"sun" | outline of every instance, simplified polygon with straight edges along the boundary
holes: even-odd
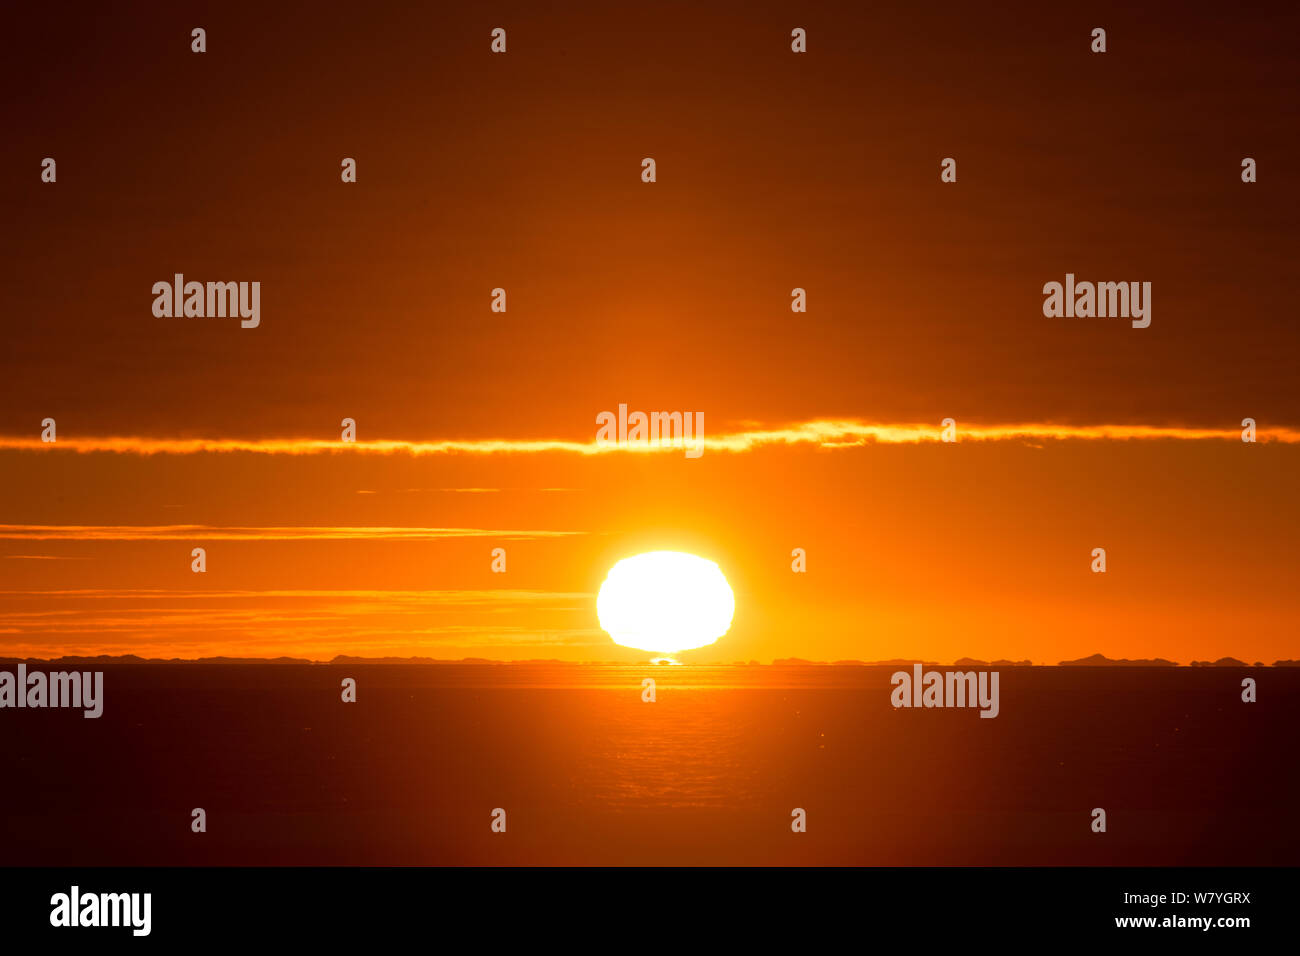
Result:
[[[691,554],[668,551],[655,551],[619,560],[609,572],[597,596],[597,613],[600,625],[618,645],[649,651],[671,653],[707,646],[726,634],[736,609],[733,592],[717,563]]]

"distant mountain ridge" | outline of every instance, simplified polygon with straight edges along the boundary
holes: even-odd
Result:
[[[150,665],[244,666],[408,665],[415,666],[464,665],[508,666],[515,665],[537,665],[583,667],[592,666],[634,666],[649,661],[602,661],[584,662],[547,659],[494,660],[476,657],[453,659],[425,657],[386,657],[370,658],[339,655],[327,661],[282,656],[273,658],[209,657],[199,658],[147,658],[129,654],[125,655],[65,656],[56,658],[0,657],[0,665],[37,662],[68,667],[111,664]],[[1214,661],[1193,660],[1185,666],[1163,658],[1145,659],[1111,659],[1099,652],[1087,657],[1050,664],[1034,664],[1030,659],[1015,661],[1004,659],[991,661],[962,657],[948,664],[911,658],[870,661],[842,659],[831,662],[805,660],[800,658],[777,658],[768,666],[755,661],[701,664],[693,666],[722,667],[897,667],[918,664],[930,668],[1016,667],[1047,666],[1074,667],[1300,667],[1300,660],[1279,660],[1270,665],[1258,661],[1253,665],[1232,657],[1224,657]]]
[[[1057,666],[1075,666],[1082,667],[1115,666],[1121,667],[1130,666],[1146,667],[1159,666],[1178,666],[1176,663],[1162,658],[1129,660],[1130,659],[1110,659],[1100,653],[1096,653],[1087,657],[1075,660],[1059,662]]]

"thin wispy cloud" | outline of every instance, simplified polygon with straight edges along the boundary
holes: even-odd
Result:
[[[0,590],[0,635],[0,655],[48,655],[55,646],[60,654],[133,652],[156,656],[188,656],[238,653],[259,656],[289,653],[327,659],[337,653],[408,654],[462,648],[517,648],[543,645],[602,646],[608,641],[588,622],[591,593],[518,589],[383,590],[267,589],[126,589],[68,588]]]
[[[17,554],[13,555],[3,555],[5,560],[55,561],[87,561],[92,559],[88,557],[65,556],[55,555],[38,555]]]
[[[149,437],[65,437],[48,444],[35,437],[0,437],[0,450],[155,455],[185,455],[209,453],[239,453],[280,455],[360,454],[375,455],[515,455],[561,453],[580,455],[630,454],[681,451],[682,439],[612,442],[533,439],[382,440],[349,442],[311,438],[223,439],[184,439]],[[921,423],[901,424],[870,423],[857,420],[819,420],[774,427],[751,427],[690,441],[710,451],[740,453],[770,446],[813,446],[830,449],[853,448],[874,444],[920,444],[941,442],[944,429],[939,425]],[[1241,427],[1233,425],[1220,428],[1119,424],[1074,425],[1050,423],[969,424],[957,423],[958,442],[1123,441],[1241,441]],[[1276,427],[1258,429],[1258,441],[1300,444],[1300,429]],[[455,489],[466,491],[486,491],[492,489]]]
[[[503,602],[516,602],[589,599],[595,597],[593,593],[526,589],[236,589],[78,588],[28,589],[0,589],[0,596],[41,598],[52,597],[76,597],[119,600],[134,600],[142,598],[165,598],[174,600],[301,598],[317,600],[326,598],[334,600],[370,599],[392,604],[499,605]]]
[[[0,539],[11,540],[139,541],[182,540],[430,540],[486,537],[517,540],[581,536],[589,532],[566,530],[394,527],[312,526],[225,527],[188,524],[164,525],[50,525],[0,524]]]

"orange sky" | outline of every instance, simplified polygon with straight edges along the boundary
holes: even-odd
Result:
[[[610,643],[595,622],[594,593],[614,560],[646,549],[688,550],[718,561],[737,593],[733,630],[714,647],[682,655],[688,660],[1003,657],[1053,661],[1093,653],[1191,660],[1231,655],[1269,661],[1294,654],[1297,502],[1293,493],[1300,448],[1288,443],[1163,439],[1098,441],[1063,440],[765,447],[745,452],[580,455],[565,452],[423,455],[368,453],[364,448],[322,454],[6,452],[9,513],[21,502],[23,522],[0,526],[5,581],[0,626],[13,653],[128,652],[165,656],[363,654],[619,660],[639,657]],[[192,546],[208,548],[208,572],[190,572]],[[790,553],[797,546],[808,552],[808,573],[792,573]],[[1091,549],[1107,548],[1108,573],[1091,573]],[[489,570],[494,547],[506,548],[507,572]]]
[[[826,4],[535,8],[391,12],[369,17],[218,6],[62,17],[27,8],[16,15],[25,47],[0,68],[25,97],[6,104],[1,176],[6,338],[0,393],[0,654],[137,653],[150,656],[378,654],[630,660],[597,629],[593,596],[610,564],[638,550],[687,549],[718,561],[737,592],[733,631],[685,660],[1008,657],[1050,661],[1093,654],[1259,660],[1296,657],[1300,338],[1294,320],[1298,146],[1293,14],[1182,11],[1177,18],[1105,4],[913,10]],[[599,413],[618,408],[704,412],[707,453],[584,454]],[[179,271],[193,279],[262,282],[262,323],[153,317],[151,285]],[[1153,282],[1153,323],[1043,317],[1041,286],[1064,277]],[[403,443],[394,450],[328,450],[344,417],[357,419],[359,440]],[[955,446],[932,440],[947,416],[963,430]],[[1111,52],[1089,54],[1088,32],[1106,26]],[[489,30],[509,30],[509,53],[488,53]],[[40,421],[58,420],[58,446],[39,446]],[[794,25],[809,30],[809,54],[788,52]],[[188,52],[194,25],[208,29],[209,53]],[[938,182],[942,157],[958,158],[958,183]],[[358,183],[339,183],[341,157],[358,159]],[[189,572],[194,545],[209,548],[208,573]],[[1240,183],[1241,157],[1259,161],[1259,183]],[[1245,416],[1259,421],[1260,444],[1237,439]],[[790,573],[791,548],[808,549],[808,574]],[[39,182],[42,157],[58,159],[58,183]],[[1107,574],[1089,572],[1091,548],[1108,549]],[[508,572],[490,573],[491,548],[507,548]],[[643,156],[657,158],[658,182],[639,182]],[[490,289],[507,289],[508,312],[489,312]],[[790,313],[793,287],[807,288],[809,312]]]

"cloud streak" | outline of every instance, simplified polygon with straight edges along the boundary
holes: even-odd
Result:
[[[281,527],[222,527],[203,525],[49,525],[0,524],[0,540],[147,541],[170,540],[427,540],[485,537],[504,539],[533,539],[567,537],[585,535],[586,531],[407,527],[295,526]]]
[[[594,455],[681,452],[682,441],[669,439],[625,444],[548,439],[380,440],[348,443],[311,438],[224,439],[186,439],[158,437],[68,437],[49,444],[30,437],[0,436],[0,451],[101,453],[146,455],[243,454],[282,455],[519,455],[557,453],[590,456]],[[942,426],[921,423],[901,424],[870,423],[858,420],[819,420],[774,427],[755,426],[703,438],[706,451],[741,453],[772,446],[811,446],[828,449],[855,448],[875,444],[920,444],[941,442]],[[958,442],[1123,441],[1241,441],[1241,429],[1236,426],[1220,428],[1148,425],[1073,425],[1049,423],[994,424],[957,423]],[[1281,427],[1258,430],[1258,441],[1300,445],[1300,429]]]
[[[458,655],[469,649],[503,649],[544,646],[607,647],[608,639],[588,621],[594,595],[584,592],[507,589],[386,590],[230,589],[0,589],[0,656],[56,656],[64,654],[143,653],[152,656],[269,656],[292,654],[325,660],[337,654],[406,655],[452,650]]]

